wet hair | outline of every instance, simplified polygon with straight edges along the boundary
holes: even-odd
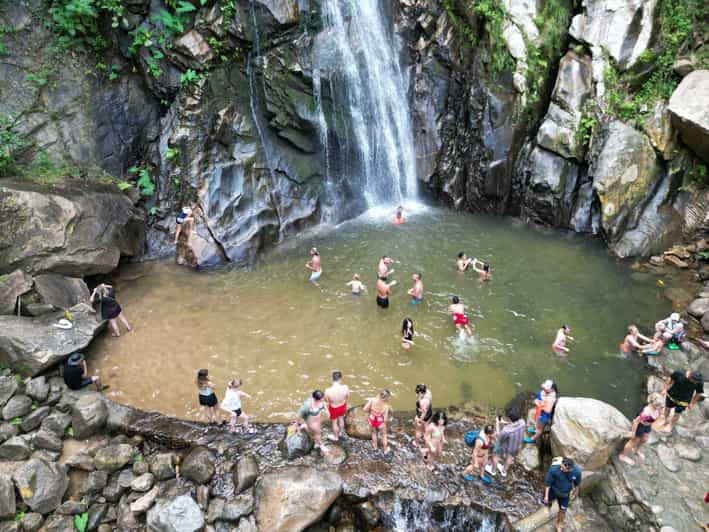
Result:
[[[341,380],[343,376],[341,372],[339,371],[333,371],[332,376],[332,380],[335,381],[339,381]]]
[[[229,381],[227,386],[230,388],[238,388],[242,386],[242,379],[238,378]]]
[[[462,251],[458,253],[458,258],[463,258],[464,255],[465,257],[465,253]]]
[[[427,386],[424,384],[417,384],[415,388],[416,395],[417,394],[421,394],[421,393],[425,394],[427,390]]]
[[[567,469],[572,469],[574,466],[574,462],[571,458],[565,457],[564,457],[562,461],[562,465]]]
[[[324,393],[320,390],[316,390],[312,392],[312,398],[316,400],[322,400],[324,396]]]
[[[513,408],[507,408],[505,412],[506,416],[514,423],[520,419],[520,416],[518,410]]]
[[[488,263],[484,263],[483,266],[483,271],[488,272],[489,272],[490,268],[490,265]]]
[[[355,280],[359,280],[360,278],[359,274],[357,273],[356,272],[353,276],[354,281]]]
[[[486,435],[490,435],[494,433],[495,431],[493,425],[486,425],[483,430]]]
[[[460,301],[458,297],[457,296],[453,296],[452,299],[453,304],[458,304]]]
[[[377,278],[379,278],[379,280],[385,281],[387,280],[387,276],[385,275],[381,275]]]
[[[629,325],[627,330],[629,335],[630,334],[631,334],[633,329],[637,328],[636,327],[635,325]]]
[[[383,257],[382,255],[382,260],[385,260],[390,258],[386,255],[384,255]]]
[[[206,369],[200,369],[198,372],[196,380],[197,385],[201,387],[202,386],[207,382],[209,378],[208,375],[208,370]]]
[[[420,281],[422,278],[422,274],[419,272],[414,273],[414,274]]]
[[[413,322],[409,317],[405,318],[404,319],[402,323],[402,333],[405,333],[410,327],[410,329],[413,335],[414,330],[414,326]]]
[[[443,422],[444,426],[447,425],[447,416],[444,411],[439,410],[434,413],[431,419],[431,423],[438,425],[439,421],[442,419],[444,423]]]
[[[563,324],[561,328],[564,330],[569,330],[569,326],[567,324]]]

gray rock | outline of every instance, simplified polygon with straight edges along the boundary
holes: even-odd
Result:
[[[8,376],[0,376],[0,407],[3,407],[7,402],[14,394],[18,387],[17,381],[14,376],[10,375]]]
[[[709,333],[709,312],[702,317],[701,322],[702,328],[703,328],[705,332]]]
[[[82,396],[74,405],[72,409],[72,425],[75,437],[81,439],[87,438],[97,433],[102,430],[108,417],[108,412],[103,399],[99,393],[93,393]]]
[[[147,517],[147,523],[148,529],[152,532],[196,532],[201,531],[205,523],[204,518],[196,502],[188,495],[183,495],[169,499],[164,499],[158,500],[148,512]]]
[[[0,475],[0,519],[9,518],[14,518],[16,510],[15,490],[12,482],[8,476],[4,475]]]
[[[46,514],[56,509],[60,504],[67,489],[69,481],[62,466],[36,459],[31,459],[15,470],[12,476],[13,481],[25,504],[34,511],[42,514]]]
[[[110,503],[114,503],[118,502],[122,495],[127,491],[127,487],[123,487],[119,484],[118,479],[118,474],[114,474],[113,476],[109,478],[109,482],[102,492],[102,496]]]
[[[680,470],[681,466],[677,452],[674,447],[663,444],[659,444],[656,448],[659,460],[666,469],[672,472],[676,472]]]
[[[110,472],[119,470],[128,464],[132,459],[135,453],[134,449],[131,445],[125,444],[117,444],[104,447],[98,450],[94,456],[94,462],[96,469],[109,471]]]
[[[108,480],[108,472],[104,471],[92,471],[87,476],[81,487],[81,493],[84,495],[94,495],[100,493],[107,486]]]
[[[4,420],[10,420],[24,416],[31,411],[32,403],[32,399],[25,395],[15,395],[6,403],[2,410],[2,416]]]
[[[65,315],[59,312],[32,318],[12,316],[0,316],[0,329],[4,331],[0,339],[0,362],[10,366],[24,374],[35,375],[61,362],[70,354],[84,349],[102,329],[106,325],[88,304],[80,304],[71,308],[74,327],[68,330],[58,329],[53,325]]]
[[[709,111],[703,103],[709,98],[709,70],[696,70],[685,76],[670,98],[669,109],[674,127],[678,130],[683,141],[698,155],[705,161],[709,161]]]
[[[23,532],[37,532],[42,527],[44,520],[41,514],[32,512],[25,514],[22,520],[22,526]]]
[[[58,507],[56,511],[58,514],[67,515],[78,515],[83,513],[89,510],[85,501],[81,501],[67,500]]]
[[[16,270],[11,273],[0,276],[0,315],[11,315],[15,313],[17,298],[31,290],[33,282],[31,276],[19,270]]]
[[[254,509],[254,500],[253,495],[250,491],[239,495],[231,499],[227,500],[220,498],[213,498],[209,503],[209,507],[207,513],[207,522],[210,524],[217,520],[232,522],[237,522],[239,519],[252,513]]]
[[[46,430],[39,430],[34,435],[32,441],[35,448],[57,452],[61,452],[63,448],[63,444],[62,439],[53,432]]]
[[[133,463],[132,469],[133,475],[138,476],[143,475],[149,472],[149,466],[145,460],[138,460]]]
[[[47,518],[42,528],[42,532],[66,532],[74,529],[74,520],[73,516],[54,514]]]
[[[644,120],[643,129],[648,136],[653,146],[662,154],[665,159],[669,159],[675,146],[675,131],[671,123],[671,118],[665,101],[657,101],[652,113]]]
[[[235,493],[240,493],[254,485],[259,475],[259,467],[257,462],[253,455],[245,455],[240,458],[234,466],[233,479]]]
[[[95,470],[95,467],[93,459],[90,455],[84,452],[80,452],[70,456],[66,459],[65,464],[68,468],[81,470],[91,472]]]
[[[701,453],[700,449],[692,445],[681,443],[676,443],[674,446],[678,456],[683,459],[694,462],[697,462],[701,460]]]
[[[31,459],[39,459],[48,462],[57,462],[61,456],[61,452],[57,451],[52,451],[44,449],[36,449],[30,456]]]
[[[175,41],[174,46],[176,51],[190,59],[190,63],[197,65],[202,65],[212,60],[214,56],[214,52],[205,39],[199,32],[193,29],[182,35]]]
[[[539,451],[536,445],[524,445],[517,456],[517,460],[526,471],[530,472],[538,469],[541,465],[539,455]]]
[[[199,484],[204,484],[210,481],[215,472],[215,467],[213,462],[214,458],[211,452],[207,449],[203,447],[195,447],[185,458],[182,467],[182,475],[186,478],[194,481]]]
[[[20,425],[20,429],[24,432],[29,432],[38,428],[44,419],[48,416],[51,411],[51,408],[47,406],[42,406],[33,411],[26,417],[25,417]]]
[[[135,479],[135,476],[131,470],[126,469],[121,471],[118,475],[117,481],[119,486],[125,489],[130,488],[132,484]]]
[[[138,492],[143,493],[149,491],[152,487],[154,483],[154,476],[150,473],[146,473],[137,477],[132,481],[130,486],[132,490]]]
[[[254,495],[256,502],[256,521],[259,529],[280,532],[304,529],[321,519],[325,513],[342,492],[342,478],[336,473],[329,470],[319,471],[310,467],[286,467],[267,473],[261,477]]]
[[[314,443],[311,437],[307,431],[304,430],[299,433],[297,432],[289,436],[285,435],[278,446],[284,458],[288,460],[292,460],[299,457],[306,456],[313,449]]]
[[[15,436],[10,438],[1,445],[0,446],[0,459],[4,460],[13,461],[26,460],[30,455],[30,448],[25,438],[19,436]]]
[[[50,389],[50,388],[45,376],[40,376],[27,380],[25,383],[25,393],[31,398],[41,403],[48,398]]]
[[[88,515],[87,530],[92,531],[97,530],[102,521],[104,520],[108,512],[108,505],[104,503],[94,504],[88,509]]]
[[[702,316],[709,311],[709,298],[699,298],[692,301],[687,309],[687,312],[694,317],[700,320]]]
[[[323,461],[327,464],[333,466],[339,465],[343,463],[347,460],[347,451],[341,445],[333,444],[329,444],[331,445],[324,446],[319,450],[323,457]]]
[[[11,438],[19,434],[19,430],[17,426],[9,423],[2,423],[0,426],[0,444]]]
[[[35,289],[39,294],[45,304],[49,304],[58,309],[67,309],[72,307],[79,303],[89,303],[90,294],[87,286],[81,278],[66,277],[55,274],[44,274],[35,276],[34,280],[35,284]]]
[[[175,453],[159,453],[149,457],[149,465],[150,471],[158,481],[174,478],[176,474],[174,463]]]
[[[42,428],[53,432],[58,435],[63,436],[71,423],[71,415],[61,412],[55,411],[42,420],[41,426]]]
[[[157,497],[159,493],[159,486],[155,485],[152,489],[130,504],[130,510],[136,514],[140,514],[146,512],[153,504]]]

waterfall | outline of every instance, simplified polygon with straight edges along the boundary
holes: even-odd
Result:
[[[480,511],[471,507],[459,506],[441,506],[421,501],[403,500],[397,498],[394,502],[392,512],[388,515],[383,516],[385,524],[396,532],[473,532],[506,532],[510,530],[504,517],[499,514]]]
[[[320,72],[330,67],[340,83],[333,84],[344,89],[345,94],[332,94],[333,102],[343,102],[358,154],[358,167],[352,170],[362,175],[364,194],[369,205],[391,202],[401,203],[403,199],[414,197],[416,193],[416,172],[413,128],[408,103],[408,82],[399,65],[398,51],[401,47],[389,27],[389,21],[381,6],[388,0],[322,0],[323,33],[327,36],[330,49],[325,53],[336,55],[335,60],[316,54],[313,70],[318,72],[318,85]]]

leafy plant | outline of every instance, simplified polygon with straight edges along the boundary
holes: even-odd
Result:
[[[696,253],[696,258],[699,260],[709,260],[709,251],[700,251]]]
[[[110,69],[109,74],[108,73],[109,80],[113,81],[119,77],[120,67],[120,66],[113,64]]]
[[[122,181],[118,183],[117,186],[120,189],[118,190],[124,191],[132,187],[132,184],[126,181]]]
[[[235,9],[235,4],[234,0],[224,0],[220,8],[222,12],[224,20],[228,21],[232,19],[234,15]],[[448,0],[444,0],[444,2]]]
[[[498,0],[474,0],[469,3],[469,9],[484,21],[484,27],[489,39],[490,53],[488,60],[488,64],[491,74],[497,74],[514,69],[514,62],[512,57],[507,49],[503,36],[503,29],[506,16],[506,12],[503,3]]]
[[[457,31],[465,36],[467,45],[473,49],[478,43],[478,39],[477,35],[473,29],[462,16],[457,13],[451,0],[441,0],[441,3],[452,25]],[[227,18],[226,11],[225,13],[225,18]],[[229,3],[234,3],[230,1]]]
[[[30,73],[25,77],[26,81],[33,83],[37,88],[42,88],[46,86],[49,82],[50,72],[47,68],[43,67],[39,72],[35,73]]]
[[[139,175],[136,184],[138,189],[143,196],[152,196],[155,192],[155,184],[147,168],[141,168],[134,166],[129,169],[130,173]]]
[[[206,77],[206,73],[198,73],[191,69],[189,69],[182,73],[180,77],[180,83],[182,87],[184,87],[193,82],[200,81]]]
[[[84,532],[87,530],[88,522],[89,517],[88,512],[84,512],[79,515],[75,515],[74,519],[74,523],[76,528],[78,532]]]
[[[26,513],[24,512],[18,512],[15,516],[15,522],[17,522],[19,523],[23,521],[26,515]]]
[[[66,429],[65,433],[68,435],[66,436],[72,437],[74,436],[74,432],[73,427],[70,426]]]
[[[0,177],[6,176],[15,172],[18,159],[30,145],[28,139],[14,130],[15,124],[15,120],[10,116],[6,116],[0,115]]]
[[[39,404],[36,400],[32,402],[31,409],[32,411],[36,410],[39,406]]]
[[[140,462],[144,460],[144,456],[141,454],[138,454],[133,457],[134,462]]]
[[[166,151],[166,157],[168,160],[172,160],[179,156],[180,151],[178,148],[174,148],[168,147]]]
[[[23,418],[21,417],[16,417],[9,421],[10,425],[15,425],[15,426],[19,425],[23,422]]]
[[[158,210],[159,209],[155,206],[154,206],[149,209],[149,214],[153,216],[154,216],[157,214]]]

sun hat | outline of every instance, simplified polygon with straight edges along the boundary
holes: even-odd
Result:
[[[73,366],[80,365],[84,358],[83,354],[82,354],[78,352],[71,354],[68,360],[68,364]]]
[[[552,390],[553,388],[553,381],[549,379],[548,379],[544,381],[541,386],[543,390]]]
[[[670,319],[673,321],[679,321],[680,319],[680,314],[678,313],[673,313],[670,315]]]
[[[62,329],[68,330],[73,328],[73,324],[68,320],[64,318],[61,319],[56,322],[58,323],[54,323],[53,326],[57,328]]]

